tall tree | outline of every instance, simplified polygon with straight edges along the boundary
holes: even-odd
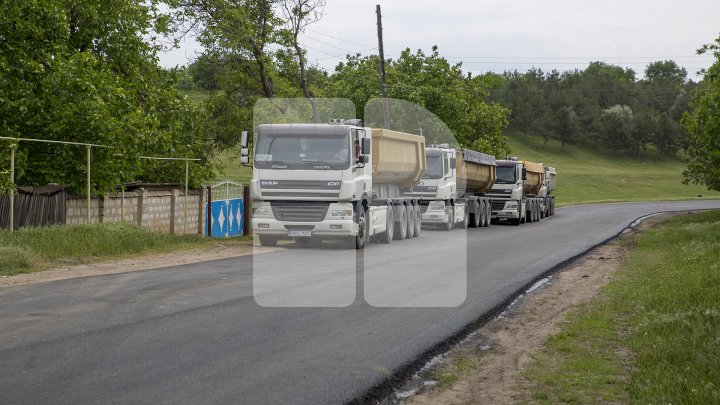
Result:
[[[0,135],[5,136],[80,142],[107,145],[111,148],[93,149],[92,189],[101,192],[113,189],[121,183],[141,178],[154,179],[158,173],[138,158],[142,154],[204,158],[209,164],[213,151],[204,144],[201,113],[188,104],[175,88],[175,75],[158,67],[156,53],[162,46],[152,38],[170,32],[169,17],[160,10],[159,1],[108,0],[102,4],[89,0],[41,0],[27,1],[11,0],[2,3],[3,22],[0,27],[3,45],[0,49]],[[75,192],[85,192],[85,148],[20,141],[17,152],[17,181],[21,184],[41,185],[51,182],[68,184]],[[212,165],[206,164],[193,171],[193,180],[196,184],[212,175]]]
[[[703,79],[697,86],[693,99],[693,111],[684,115],[682,123],[688,132],[689,138],[689,146],[687,150],[688,168],[684,173],[686,182],[692,182],[696,184],[703,184],[712,190],[720,190],[720,37],[718,37],[713,44],[706,45],[697,52],[701,54],[711,52],[716,58],[715,63],[706,71]]]
[[[286,20],[289,33],[288,41],[294,52],[297,59],[298,67],[298,83],[302,91],[305,98],[307,98],[311,105],[313,114],[313,122],[319,122],[320,118],[315,94],[310,88],[307,77],[307,67],[306,52],[301,46],[299,40],[299,35],[304,32],[305,28],[321,19],[325,5],[325,0],[282,0],[281,7]]]

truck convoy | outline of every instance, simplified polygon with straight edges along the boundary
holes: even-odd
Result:
[[[406,194],[420,199],[423,225],[436,225],[445,230],[451,230],[455,225],[460,228],[489,226],[491,214],[491,199],[484,194],[493,186],[496,176],[496,160],[493,156],[470,150],[451,148],[447,143],[426,148],[427,169],[418,184],[412,187]]]
[[[332,120],[327,124],[270,124],[258,126],[255,144],[254,169],[250,186],[253,210],[252,227],[262,245],[274,245],[281,239],[292,239],[302,244],[315,239],[344,239],[348,247],[362,249],[369,238],[377,238],[383,243],[419,236],[421,231],[420,198],[405,195],[404,190],[418,183],[426,168],[425,137],[383,129],[364,128],[361,120]],[[243,143],[248,139],[245,133]]]
[[[439,225],[444,229],[488,226],[490,222],[506,219],[517,225],[525,221],[533,222],[554,214],[554,192],[556,185],[556,172],[554,168],[514,158],[498,161],[492,156],[466,149],[457,149],[445,144],[426,148],[423,136],[382,129],[365,128],[361,120],[333,120],[326,124],[265,124],[257,127],[254,149],[253,176],[249,186],[252,203],[252,228],[262,245],[273,246],[280,240],[290,239],[302,244],[321,239],[343,239],[349,248],[362,249],[367,241],[374,239],[384,243],[420,236],[422,225]],[[242,162],[248,162],[248,134],[244,131],[242,139]]]
[[[494,222],[505,219],[516,225],[526,222],[535,222],[541,219],[554,214],[554,197],[552,193],[556,187],[556,170],[552,167],[546,167],[541,163],[535,163],[527,161],[521,161],[516,158],[497,161],[497,179],[489,194],[492,200],[492,218]]]

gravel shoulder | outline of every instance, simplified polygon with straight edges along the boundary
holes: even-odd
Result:
[[[546,339],[559,331],[558,323],[563,321],[567,313],[580,304],[598,298],[601,288],[613,278],[613,273],[621,267],[631,250],[637,234],[654,226],[671,215],[650,217],[614,241],[594,248],[572,264],[537,284],[533,290],[522,295],[500,316],[494,319],[445,354],[437,358],[396,393],[396,397],[386,402],[418,404],[524,403],[532,400],[529,382],[522,377],[523,370],[531,363],[533,354],[541,350]]]

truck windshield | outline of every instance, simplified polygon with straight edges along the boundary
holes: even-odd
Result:
[[[427,162],[427,168],[425,172],[422,177],[426,179],[439,179],[443,177],[443,155],[438,155],[436,156],[427,156],[426,160]]]
[[[305,136],[289,135],[271,135],[259,134],[256,142],[254,163],[257,168],[300,169],[331,169],[344,170],[350,166],[350,134]]]
[[[516,173],[515,166],[497,166],[497,175],[496,184],[514,184],[516,181]]]

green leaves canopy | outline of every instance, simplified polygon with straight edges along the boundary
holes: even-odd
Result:
[[[160,12],[156,1],[110,0],[100,3],[88,0],[7,0],[2,7],[0,69],[3,79],[0,83],[0,136],[70,141],[107,145],[111,148],[93,149],[92,187],[94,191],[103,192],[114,189],[120,183],[136,180],[157,181],[182,179],[184,172],[178,171],[176,176],[168,176],[169,171],[139,160],[140,155],[200,157],[208,163],[212,155],[202,138],[202,113],[194,109],[174,89],[174,75],[159,68],[155,54],[160,48],[151,36],[168,33],[168,17]],[[20,142],[17,150],[18,184],[64,183],[79,193],[83,192],[86,168],[84,147],[24,142]],[[193,169],[193,183],[198,183],[212,174],[213,164],[205,164]],[[8,161],[4,155],[0,162]]]
[[[686,182],[692,182],[696,184],[705,184],[710,190],[720,190],[720,36],[714,44],[706,45],[698,53],[712,52],[716,58],[716,62],[708,69],[704,77],[695,90],[693,100],[694,112],[684,114],[682,122],[689,135],[689,145],[687,151],[688,167],[684,174]]]

